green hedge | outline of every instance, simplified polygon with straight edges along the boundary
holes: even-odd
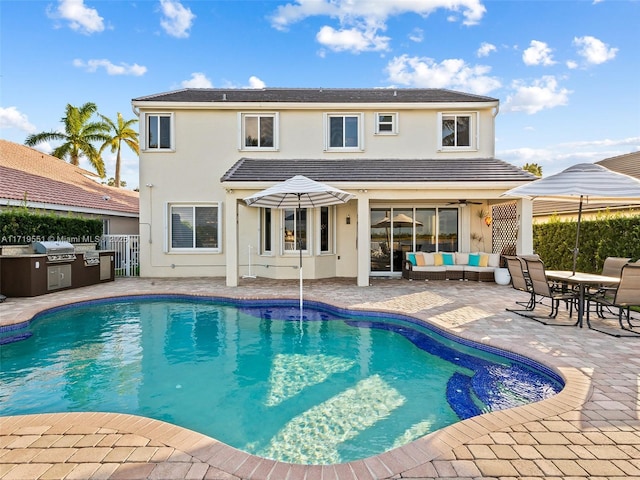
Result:
[[[17,208],[0,211],[0,245],[26,245],[36,241],[68,241],[72,243],[97,243],[102,235],[103,225],[101,219],[92,219],[70,216],[61,216],[53,214],[36,213],[23,208]]]
[[[577,271],[596,273],[601,271],[605,259],[610,256],[629,257],[634,261],[640,258],[640,216],[626,217],[608,214],[601,214],[595,220],[581,221],[580,234],[579,253],[576,267]],[[562,221],[554,217],[546,224],[533,224],[533,244],[534,250],[544,261],[547,268],[557,270],[571,270],[573,263],[573,251],[575,245],[577,222],[573,221]]]

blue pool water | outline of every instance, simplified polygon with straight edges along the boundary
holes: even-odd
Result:
[[[339,463],[375,455],[456,422],[481,413],[525,404],[552,396],[563,388],[560,378],[550,370],[527,359],[486,347],[459,343],[445,333],[441,335],[416,320],[398,315],[348,312],[321,304],[306,302],[302,321],[296,301],[232,301],[227,299],[172,296],[144,296],[89,302],[55,309],[37,316],[30,324],[0,332],[0,413],[6,415],[49,412],[96,411],[132,413],[166,421],[206,434],[245,451],[272,459],[305,464]]]

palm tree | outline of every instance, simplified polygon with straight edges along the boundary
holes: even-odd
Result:
[[[30,135],[25,139],[25,144],[32,147],[42,142],[55,141],[63,141],[64,143],[53,150],[52,155],[61,159],[68,157],[71,164],[78,166],[80,156],[85,155],[101,178],[105,177],[104,163],[99,152],[94,146],[92,142],[106,142],[110,137],[106,134],[108,127],[104,122],[90,122],[92,115],[97,112],[97,107],[94,103],[88,102],[78,108],[67,103],[66,114],[61,120],[64,125],[64,132],[50,131]]]
[[[139,156],[138,132],[130,127],[139,120],[136,119],[124,120],[122,114],[118,111],[117,118],[117,124],[104,115],[100,115],[104,123],[108,125],[110,134],[103,144],[100,149],[100,155],[106,147],[110,147],[113,154],[117,152],[114,185],[116,188],[120,188],[121,184],[120,176],[121,156],[121,145],[123,141]]]
[[[542,168],[543,167],[538,164],[534,163],[525,163],[527,164],[523,165],[522,169],[529,172],[538,177],[542,177]]]

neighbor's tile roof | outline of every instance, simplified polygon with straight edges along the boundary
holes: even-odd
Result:
[[[266,159],[242,158],[223,175],[220,181],[235,182],[282,181],[294,175],[303,175],[320,182],[481,182],[526,181],[535,180],[535,176],[507,162],[492,158],[452,159],[347,159],[337,160],[309,159]]]
[[[120,213],[139,214],[139,192],[106,186],[90,178],[100,179],[96,174],[72,165],[62,160],[26,146],[0,139],[0,200],[9,200],[11,205],[18,205],[25,199],[29,202],[52,204],[64,206],[73,211],[80,207],[84,209],[97,209],[110,212],[114,215]]]
[[[235,102],[314,103],[405,103],[498,102],[498,99],[466,93],[443,89],[393,89],[389,88],[369,89],[301,88],[266,88],[264,89],[186,89],[155,94],[142,97],[134,98],[132,102],[208,102],[212,103]]]

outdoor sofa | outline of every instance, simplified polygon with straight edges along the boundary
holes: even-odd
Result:
[[[406,279],[413,280],[465,280],[487,282],[494,282],[494,270],[500,266],[500,255],[481,252],[466,253],[458,252],[407,252],[403,264],[402,276]]]

